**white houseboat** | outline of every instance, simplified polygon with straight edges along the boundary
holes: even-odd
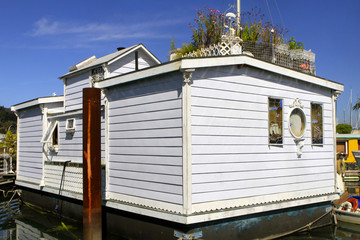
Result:
[[[259,59],[252,53],[202,57],[186,57],[163,64],[141,44],[127,48],[122,49],[101,58],[91,57],[71,67],[69,72],[59,78],[64,82],[64,95],[40,98],[11,106],[18,118],[17,186],[23,190],[23,199],[43,207],[54,208],[56,199],[60,198],[70,205],[63,204],[65,214],[76,217],[81,214],[82,185],[82,90],[89,87],[100,88],[102,92],[101,139],[103,205],[108,213],[107,225],[120,231],[129,231],[132,237],[150,236],[154,239],[223,239],[234,237],[241,239],[263,238],[282,234],[303,226],[323,215],[331,209],[331,201],[339,197],[336,180],[335,106],[337,97],[344,89],[344,85],[315,76],[312,72],[303,72]]]

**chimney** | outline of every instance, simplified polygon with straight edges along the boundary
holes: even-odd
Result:
[[[124,47],[118,47],[117,50],[120,51],[126,48]]]

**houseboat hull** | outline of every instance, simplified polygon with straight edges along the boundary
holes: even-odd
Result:
[[[271,239],[292,233],[304,229],[306,225],[312,228],[320,227],[333,223],[330,212],[331,208],[331,201],[327,201],[320,203],[308,204],[303,206],[284,208],[284,209],[260,212],[256,213],[193,224],[183,224],[142,215],[120,210],[109,207],[103,207],[103,231],[104,235],[109,234],[125,238],[136,239],[201,239],[205,240],[230,239]],[[40,206],[44,209],[82,222],[82,201],[76,200],[66,197],[26,188],[22,187],[22,199],[27,202]]]

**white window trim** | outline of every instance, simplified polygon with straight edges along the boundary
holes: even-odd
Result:
[[[52,144],[52,137],[55,130],[58,125],[58,121],[51,121],[43,135],[42,139],[41,140],[42,143],[47,144],[47,146],[50,151],[57,152],[58,150],[58,145],[56,145],[56,146]]]
[[[55,129],[56,129],[56,126],[58,126],[58,121],[51,121],[47,128],[47,129],[43,135],[41,142],[44,143],[51,143],[51,138]]]
[[[268,113],[268,131],[267,129],[268,137],[268,145],[271,146],[278,146],[282,147],[284,144],[284,99],[282,98],[269,96],[268,99],[268,107],[267,105]],[[281,130],[282,138],[282,143],[270,143],[270,138],[269,134],[270,130],[270,126],[269,122],[270,118],[270,109],[269,111],[270,103],[270,99],[277,100],[281,100],[282,102],[282,126]]]
[[[322,103],[315,102],[311,102],[310,105],[310,119],[311,127],[310,125],[311,129],[311,145],[314,146],[323,146],[325,141],[324,134],[324,104]],[[312,105],[314,104],[321,105],[322,117],[322,137],[323,135],[322,143],[313,143],[313,138],[312,131],[313,133],[312,116]]]
[[[69,133],[75,132],[76,126],[76,122],[75,118],[68,118],[70,119],[66,119],[66,132]],[[73,125],[71,129],[69,126],[69,122],[72,121],[73,121]]]

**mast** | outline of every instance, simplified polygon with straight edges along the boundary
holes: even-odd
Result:
[[[240,20],[241,14],[240,16],[241,8],[241,3],[240,5],[241,0],[237,0],[237,22],[238,28],[238,32],[239,34],[241,29],[240,24]]]
[[[351,87],[350,100],[350,122],[351,128],[353,126],[352,111],[353,111],[352,106],[352,89]]]

